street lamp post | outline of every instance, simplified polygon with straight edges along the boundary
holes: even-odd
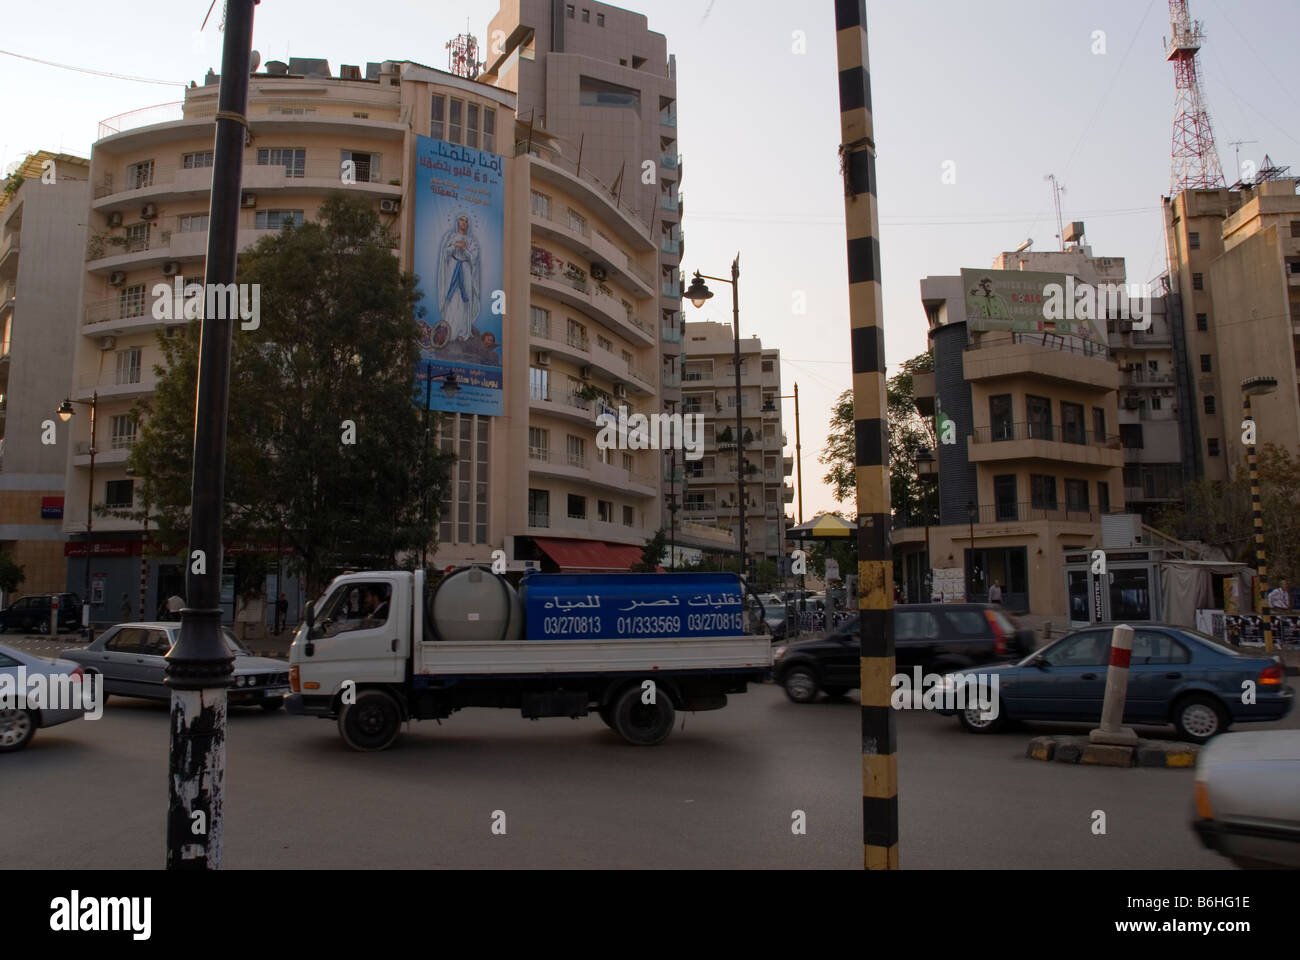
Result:
[[[922,447],[918,451],[914,459],[917,470],[918,478],[925,488],[923,497],[927,499],[933,484],[938,479],[936,459],[928,448]],[[929,603],[932,597],[929,529],[930,525],[928,503],[923,501],[922,506],[925,528],[925,560],[922,570],[922,589],[924,593],[920,602]]]
[[[735,378],[736,432],[739,542],[740,565],[742,573],[747,569],[744,469],[744,447],[742,409],[738,293],[739,259],[738,253],[732,264],[731,279],[708,276],[696,271],[691,284],[685,295],[697,309],[714,296],[703,281],[708,280],[731,283],[733,292],[733,339],[734,343],[733,362]]]
[[[1247,461],[1250,481],[1256,564],[1259,584],[1254,599],[1255,609],[1262,611],[1265,651],[1270,656],[1273,652],[1273,643],[1270,607],[1268,601],[1268,578],[1264,539],[1261,498],[1260,493],[1255,440],[1256,427],[1251,410],[1251,396],[1271,393],[1277,389],[1278,380],[1268,375],[1244,379],[1241,384],[1243,395],[1243,439],[1249,437],[1250,442],[1246,444]]]
[[[459,392],[460,386],[453,371],[436,377],[432,374],[433,365],[431,361],[425,361],[425,396],[423,413],[425,436],[425,442],[421,451],[421,466],[425,466],[425,459],[428,455],[430,432],[429,417],[432,410],[432,385],[435,380],[442,380],[444,385],[440,388],[447,397],[451,397]],[[422,520],[427,522],[430,518],[431,511],[426,497],[422,496],[421,505]],[[421,568],[425,566],[427,558],[427,542],[429,538],[427,536],[421,548]]]
[[[57,414],[64,423],[68,422],[75,413],[74,404],[87,405],[90,409],[90,437],[89,454],[90,458],[87,499],[86,539],[86,554],[83,587],[83,618],[90,642],[95,641],[90,619],[91,544],[93,529],[93,499],[94,489],[97,394],[95,390],[90,401],[76,401],[66,398],[57,410]]]

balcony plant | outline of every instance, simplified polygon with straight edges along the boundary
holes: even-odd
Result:
[[[597,388],[590,384],[585,384],[575,392],[575,395],[582,399],[590,402],[598,399],[602,396],[601,392]]]

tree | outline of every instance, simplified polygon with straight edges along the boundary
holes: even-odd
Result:
[[[8,552],[0,552],[0,590],[7,594],[14,592],[25,581],[25,567],[16,562]]]
[[[318,220],[265,238],[240,258],[238,282],[259,285],[260,326],[254,330],[234,329],[228,421],[224,533],[226,545],[243,540],[266,547],[281,541],[294,550],[287,564],[314,590],[345,565],[393,565],[396,554],[431,544],[437,520],[426,505],[438,503],[448,482],[450,456],[437,451],[412,398],[418,353],[414,312],[416,280],[400,273],[376,214],[365,200],[334,194],[322,203]],[[188,540],[199,323],[191,322],[175,337],[158,336],[165,363],[154,368],[159,379],[154,395],[136,406],[140,430],[128,461],[149,495],[143,509],[115,512],[141,520],[145,511],[158,523],[160,539],[178,551]],[[249,579],[257,578],[257,563],[243,565]]]
[[[933,352],[928,351],[904,362],[899,372],[886,382],[891,505],[896,514],[910,516],[930,504],[923,504],[924,488],[918,479],[914,459],[921,447],[936,448],[932,425],[916,410],[913,377],[915,373],[933,371]],[[856,496],[855,452],[855,427],[852,390],[848,389],[837,398],[829,424],[830,433],[818,461],[830,468],[823,479],[831,488],[837,502],[849,501]]]
[[[640,561],[630,569],[634,572],[656,572],[661,564],[667,545],[667,535],[661,526],[644,544]]]

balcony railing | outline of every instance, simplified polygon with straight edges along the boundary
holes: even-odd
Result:
[[[1031,344],[1042,347],[1091,357],[1104,358],[1109,357],[1109,351],[1106,345],[1068,335],[1044,333],[1003,333],[990,338],[986,337],[978,343],[967,344],[964,349],[970,351],[1004,348],[1010,343],[1019,344]]]
[[[682,339],[680,327],[676,326],[666,326],[662,328],[662,334],[664,342],[673,343],[680,343]]]
[[[679,388],[681,385],[681,379],[680,374],[674,372],[664,371],[662,379],[662,385],[666,388]]]
[[[662,290],[663,296],[672,299],[681,299],[682,293],[680,281],[667,281],[662,284]]]
[[[681,155],[662,154],[660,160],[660,165],[668,169],[677,169],[680,167]]]
[[[986,427],[976,427],[972,432],[973,442],[978,443],[1036,439],[1086,445],[1090,443],[1111,448],[1119,448],[1121,439],[1118,434],[1098,434],[1083,427],[1040,422],[1018,423],[1004,423]]]
[[[664,126],[676,128],[677,124],[677,114],[674,112],[660,112],[659,116],[660,124]]]
[[[1174,376],[1172,372],[1156,372],[1140,369],[1131,371],[1127,370],[1121,371],[1121,383],[1125,385],[1168,384],[1174,382]]]
[[[545,528],[550,526],[549,517],[549,511],[542,511],[528,510],[528,524],[530,527]]]
[[[1097,505],[1084,504],[1066,505],[1032,502],[1005,502],[993,504],[982,504],[978,506],[974,524],[1044,521],[1087,523],[1100,523],[1101,516],[1126,512],[1118,507],[1103,508]],[[940,525],[940,517],[937,511],[901,511],[892,517],[893,529],[906,529]],[[956,529],[966,526],[972,521],[963,514],[962,519],[957,523],[949,523],[943,525]],[[964,537],[956,536],[956,541],[959,545]]]

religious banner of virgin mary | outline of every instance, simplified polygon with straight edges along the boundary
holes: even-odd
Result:
[[[422,136],[417,138],[413,262],[421,296],[414,309],[420,343],[420,357],[415,374],[415,403],[418,408],[471,414],[502,415],[502,379],[504,184],[503,157],[495,154]],[[446,389],[453,376],[456,389]]]

